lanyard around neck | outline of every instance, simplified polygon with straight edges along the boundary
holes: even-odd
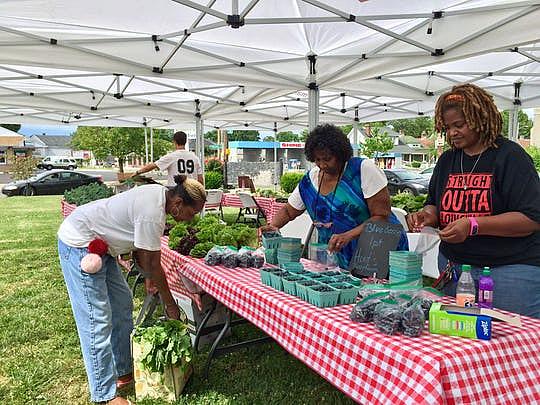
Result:
[[[332,224],[333,222],[333,209],[332,209],[335,196],[337,189],[345,170],[347,166],[347,162],[346,162],[342,170],[341,170],[336,183],[332,192],[331,191],[332,195],[330,203],[330,222],[328,223]],[[315,216],[317,217],[318,212],[317,209],[319,201],[320,194],[320,190],[324,177],[325,172],[323,170],[317,189],[317,194],[315,204]],[[317,218],[314,219],[317,221]]]

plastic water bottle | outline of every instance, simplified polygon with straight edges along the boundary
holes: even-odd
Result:
[[[457,306],[470,307],[474,306],[475,302],[476,289],[475,286],[474,281],[470,273],[471,269],[471,265],[462,265],[462,273],[458,281],[456,291],[456,302]]]
[[[481,277],[480,275],[479,283],[478,306],[481,308],[493,308],[493,294],[494,284],[489,267],[484,267],[483,270]]]

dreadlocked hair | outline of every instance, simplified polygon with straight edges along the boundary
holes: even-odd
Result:
[[[492,96],[483,89],[473,84],[464,84],[455,86],[448,92],[441,95],[437,101],[435,108],[435,128],[437,132],[444,133],[447,143],[452,146],[443,121],[443,114],[450,109],[455,109],[462,112],[469,128],[479,134],[481,142],[485,145],[496,147],[495,142],[496,138],[500,135],[502,126],[502,118],[495,104]]]

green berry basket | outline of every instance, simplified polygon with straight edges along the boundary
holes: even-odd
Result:
[[[350,304],[354,303],[359,291],[359,287],[347,283],[343,283],[337,282],[339,283],[332,283],[329,285],[339,291],[339,296],[338,303],[339,305]]]
[[[308,302],[308,287],[318,285],[322,285],[318,282],[313,280],[307,279],[302,280],[296,281],[296,296],[305,301]]]
[[[266,263],[271,264],[278,264],[277,259],[277,249],[269,248],[268,248],[264,250],[265,258]]]
[[[280,241],[280,248],[284,251],[290,251],[288,252],[295,251],[301,248],[301,238],[286,237],[282,237]]]
[[[345,275],[334,276],[333,278],[334,282],[338,282],[347,283],[357,287],[360,287],[362,284],[362,280],[356,277],[349,275],[345,274]]]
[[[280,263],[280,267],[285,270],[291,272],[297,273],[304,269],[303,264],[299,262],[282,262],[284,263]]]
[[[328,270],[319,273],[317,273],[325,276],[334,277],[342,275],[348,275],[339,271],[332,270]]]
[[[282,277],[283,289],[283,291],[291,295],[296,295],[296,282],[305,279],[301,277],[292,274]]]
[[[317,281],[321,283],[327,283],[334,282],[334,279],[331,277],[323,275],[319,273],[310,272],[309,274],[303,276],[307,278],[309,278],[308,277],[313,280]]]
[[[338,303],[340,292],[332,287],[328,285],[321,285],[317,286],[312,286],[307,288],[308,294],[308,302],[320,308],[331,307],[338,305]]]
[[[278,270],[270,274],[270,278],[271,286],[275,289],[279,291],[283,291],[283,286],[282,277],[288,275],[288,273],[284,271]]]
[[[275,233],[271,233],[267,234],[263,233],[261,237],[263,247],[267,249],[275,249],[279,248],[282,238],[279,234]]]
[[[275,269],[273,268],[264,268],[264,267],[260,269],[260,275],[262,284],[269,286],[272,286],[270,277],[271,273],[275,271]]]

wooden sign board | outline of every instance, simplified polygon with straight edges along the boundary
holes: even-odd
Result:
[[[383,221],[365,221],[364,228],[358,240],[357,248],[351,259],[349,266],[349,270],[353,276],[362,277],[371,277],[375,273],[377,278],[384,279],[388,278],[389,268],[389,252],[397,249],[403,230],[402,224],[394,224]]]

